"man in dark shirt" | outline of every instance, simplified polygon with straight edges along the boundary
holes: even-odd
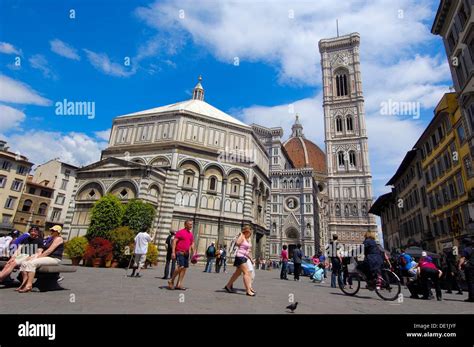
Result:
[[[301,249],[301,244],[297,244],[297,246],[293,253],[294,273],[294,280],[296,281],[300,281],[299,276],[300,276],[302,261],[304,255]]]
[[[19,245],[18,249],[14,250],[14,253],[3,269],[0,273],[0,283],[4,280],[13,272],[14,268],[20,266],[24,261],[31,260],[31,257],[37,254],[41,254],[43,250],[43,241],[40,235],[40,230],[36,227],[32,227],[29,231],[29,237],[23,240]]]
[[[170,278],[170,271],[169,273],[170,267],[170,262],[171,264],[171,274],[173,274],[175,270],[175,268],[176,260],[173,260],[171,254],[172,256],[172,243],[174,238],[175,232],[170,230],[170,234],[167,238],[165,242],[165,246],[167,251],[166,258],[165,270],[163,279],[167,279]]]
[[[338,243],[338,237],[335,233],[333,236],[333,241],[330,242],[330,250],[331,272],[331,287],[336,288],[338,284],[342,284],[342,278],[341,274],[342,266],[342,258],[340,252],[340,246]],[[336,285],[336,277],[338,282]]]
[[[461,258],[459,264],[459,270],[464,269],[468,290],[468,299],[464,300],[467,302],[474,302],[474,254],[473,243],[472,239],[468,238],[463,240],[465,246],[461,254]]]

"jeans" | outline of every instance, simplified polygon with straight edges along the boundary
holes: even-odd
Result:
[[[209,272],[210,274],[214,261],[215,261],[215,257],[208,257],[207,260],[206,266],[204,272]]]
[[[223,267],[223,271],[226,272],[226,263],[227,259],[226,258],[222,258],[221,261],[221,266]]]
[[[170,267],[170,263],[171,265],[171,275],[174,273],[176,264],[176,260],[173,260],[172,261],[171,256],[166,258],[165,268],[164,277],[165,279],[170,278],[170,271],[169,273]]]
[[[288,265],[286,261],[285,261],[281,263],[281,268],[280,279],[287,279],[287,271]]]
[[[338,285],[342,285],[342,278],[340,269],[336,268],[336,269],[333,268],[331,272],[331,286],[332,288],[336,288],[337,287],[336,282],[336,277],[337,279]]]

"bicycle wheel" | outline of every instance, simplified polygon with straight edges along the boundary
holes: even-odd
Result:
[[[397,299],[401,291],[401,287],[400,280],[396,274],[389,270],[383,268],[382,273],[382,282],[380,288],[375,290],[378,296],[382,299],[388,301],[393,301]]]
[[[339,287],[343,293],[347,295],[352,296],[356,295],[360,288],[360,281],[361,283],[360,275],[357,273],[349,273],[348,276],[342,276],[342,283],[339,283]]]

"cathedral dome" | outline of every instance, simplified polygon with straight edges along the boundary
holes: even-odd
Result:
[[[303,127],[300,123],[297,114],[295,123],[292,127],[293,132],[290,138],[284,143],[284,147],[295,168],[306,168],[304,167],[312,168],[317,172],[325,173],[327,171],[326,162],[326,155],[318,146],[311,141],[305,138],[302,132]]]

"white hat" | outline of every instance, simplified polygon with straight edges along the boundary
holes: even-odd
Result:
[[[422,251],[421,254],[422,257],[426,257],[427,256],[427,252],[426,251]]]

